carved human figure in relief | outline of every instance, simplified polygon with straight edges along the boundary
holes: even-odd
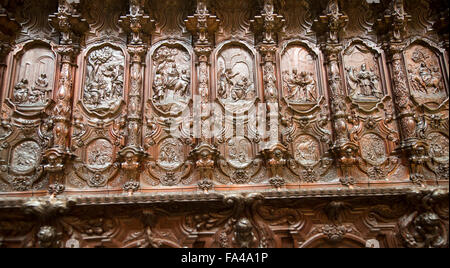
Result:
[[[87,74],[83,97],[84,103],[89,110],[97,112],[112,112],[119,106],[123,98],[124,78],[124,56],[120,51],[107,46],[96,50],[89,55],[87,65]]]
[[[284,72],[283,77],[284,86],[288,94],[287,98],[292,101],[301,103],[310,102],[317,102],[317,96],[316,83],[314,79],[314,74],[310,72],[301,71],[299,74],[297,69],[293,69],[291,74],[287,71]]]
[[[160,151],[158,160],[159,164],[166,168],[173,168],[184,162],[184,161],[182,157],[180,148],[179,144],[176,140],[172,139],[167,139],[162,145]]]
[[[47,100],[47,92],[52,90],[48,88],[49,84],[46,74],[41,74],[35,83],[35,86],[29,88],[29,82],[26,78],[19,81],[14,88],[14,99],[15,103],[22,105],[40,105],[44,104]]]
[[[382,98],[383,94],[379,87],[379,79],[375,72],[372,69],[368,70],[366,64],[362,64],[358,72],[355,67],[350,67],[346,68],[348,76],[349,87],[351,91],[351,95],[354,97],[360,96],[361,97],[369,97]]]
[[[416,91],[421,92],[427,94],[437,94],[441,92],[443,88],[441,82],[441,77],[440,73],[439,68],[435,67],[430,69],[425,62],[422,62],[416,72],[411,74],[413,87]]]
[[[217,89],[217,93],[220,100],[230,107],[231,110],[245,108],[246,105],[254,100],[256,96],[256,92],[254,84],[254,79],[253,58],[246,50],[236,46],[228,48],[221,52],[218,58]]]
[[[154,75],[153,86],[153,101],[158,107],[165,111],[172,111],[176,108],[180,108],[183,103],[187,103],[190,95],[190,89],[189,91],[190,81],[189,60],[190,58],[188,54],[176,48],[170,48],[166,46],[161,46],[155,53],[153,57],[154,64],[156,71]]]

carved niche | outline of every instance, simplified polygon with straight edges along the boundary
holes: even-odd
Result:
[[[302,42],[294,41],[285,44],[280,52],[281,56],[281,61],[283,97],[283,107],[288,107],[283,109],[283,117],[281,121],[283,127],[282,132],[283,143],[290,148],[291,156],[288,162],[288,168],[285,173],[286,177],[293,182],[300,180],[304,182],[312,183],[318,182],[320,178],[324,179],[329,171],[332,161],[328,154],[329,146],[331,142],[331,133],[329,129],[325,95],[322,89],[321,76],[318,59],[318,52],[308,44]]]
[[[423,105],[431,109],[438,109],[448,98],[448,94],[445,87],[444,80],[444,74],[439,56],[432,50],[428,47],[416,42],[409,46],[404,53],[408,74],[408,79],[410,87],[411,96],[414,102],[418,105]]]
[[[381,102],[386,95],[384,91],[383,82],[381,75],[381,70],[379,62],[380,58],[380,54],[374,49],[359,41],[355,41],[350,44],[348,48],[344,50],[343,55],[346,83],[348,91],[348,95],[354,105],[366,112],[371,111]]]
[[[159,45],[154,51],[152,55],[152,67],[151,84],[152,92],[151,101],[155,109],[163,116],[178,116],[184,111],[191,99],[191,58],[190,54],[186,48],[180,44],[176,43]]]
[[[127,65],[125,62],[126,56],[121,47],[110,44],[94,46],[87,50],[84,59],[84,73],[80,74],[83,81],[75,96],[78,104],[74,110],[71,144],[71,149],[75,156],[72,167],[68,169],[67,182],[67,188],[83,189],[87,187],[100,188],[108,186],[115,187],[118,180],[114,180],[120,172],[119,165],[116,161],[118,151],[123,148],[126,134],[126,115],[122,114],[125,102],[126,91],[126,79],[125,70]]]
[[[317,56],[317,54],[307,46],[295,43],[291,43],[284,48],[281,57],[281,61],[283,97],[290,107],[297,112],[306,113],[311,112],[319,107],[317,106],[324,101],[324,96],[319,79]]]
[[[88,53],[86,57],[86,62],[85,77],[81,101],[85,109],[90,116],[103,117],[114,114],[119,110],[124,102],[124,80],[125,56],[121,50],[110,45],[105,45],[100,47],[95,48]]]
[[[47,43],[29,43],[23,47],[15,57],[14,66],[14,77],[11,83],[10,96],[9,103],[20,112],[36,112],[42,110],[48,106],[51,102],[53,89],[55,82],[56,60],[56,56]]]
[[[242,45],[234,44],[228,44],[222,48],[218,55],[216,64],[217,74],[217,96],[220,101],[227,111],[238,114],[249,109],[254,104],[257,97],[254,59],[251,52]]]

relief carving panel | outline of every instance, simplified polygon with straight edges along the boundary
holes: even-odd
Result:
[[[251,53],[246,49],[238,45],[232,45],[224,48],[219,54],[217,60],[217,96],[222,104],[225,106],[226,110],[232,113],[241,113],[246,110],[248,110],[255,101],[257,97],[256,86],[255,82],[254,59]]]
[[[82,101],[88,112],[92,115],[103,117],[117,112],[123,102],[124,94],[124,72],[125,58],[122,51],[111,46],[107,45],[96,49],[95,49],[88,54],[86,65],[85,83],[83,91]]]
[[[435,108],[441,105],[448,97],[445,89],[441,67],[439,59],[435,52],[434,52],[429,48],[419,44],[414,44],[405,51],[405,56],[408,73],[408,79],[413,100],[419,105],[424,105]]]
[[[385,95],[383,88],[383,82],[380,75],[380,70],[378,62],[378,53],[372,50],[362,43],[356,42],[346,49],[343,54],[345,73],[348,91],[348,95],[354,103],[364,110],[371,110],[382,100]]]
[[[12,91],[12,102],[17,106],[19,110],[25,110],[42,109],[47,106],[52,96],[56,66],[56,57],[52,50],[44,46],[36,46],[28,49],[22,54],[16,63],[16,76]]]
[[[156,49],[152,57],[153,66],[152,81],[152,100],[155,107],[158,111],[164,115],[177,115],[183,111],[186,107],[191,98],[191,59],[190,55],[182,45],[162,45]]]

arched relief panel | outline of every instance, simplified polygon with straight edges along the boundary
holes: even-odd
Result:
[[[153,110],[160,116],[167,117],[167,116],[174,117],[180,116],[188,106],[192,98],[192,77],[195,75],[193,67],[193,59],[191,49],[187,47],[184,43],[175,41],[169,42],[161,42],[153,46],[150,54],[150,83],[148,103],[151,104]]]
[[[77,82],[75,85],[73,123],[71,138],[71,148],[75,158],[67,176],[67,189],[74,189],[120,187],[119,165],[116,161],[117,154],[124,145],[126,133],[126,121],[125,106],[128,94],[129,74],[128,76],[129,57],[124,47],[115,44],[105,43],[106,44],[94,45],[86,48],[80,57]]]
[[[220,129],[214,137],[218,143],[218,148],[223,157],[219,161],[219,169],[214,175],[214,179],[220,184],[248,184],[262,182],[267,177],[257,151],[264,134],[256,116],[258,109],[257,105],[261,97],[260,86],[261,78],[257,68],[256,51],[245,43],[236,40],[232,40],[223,43],[217,47],[215,54],[213,86],[213,95],[218,105],[222,110],[222,117],[216,117],[216,124],[221,124]]]
[[[124,51],[119,47],[109,44],[93,47],[84,55],[83,72],[81,90],[78,94],[78,104],[89,117],[94,118],[106,118],[116,115],[123,106],[125,102],[126,81],[125,76],[128,64],[127,63]]]
[[[448,71],[444,62],[443,53],[424,40],[419,39],[412,42],[408,45],[404,52],[405,61],[407,72],[411,98],[416,105],[425,107],[429,110],[438,110],[443,103],[448,102]]]
[[[369,40],[353,39],[348,42],[344,48],[342,55],[346,89],[349,102],[352,104],[350,108],[352,115],[349,121],[352,125],[350,129],[350,140],[359,147],[357,159],[357,167],[353,171],[360,182],[368,179],[373,181],[396,180],[402,180],[407,179],[407,169],[401,165],[401,160],[393,153],[399,143],[399,131],[393,117],[394,111],[392,99],[386,82],[382,50]]]
[[[238,42],[231,41],[220,45],[216,51],[215,62],[215,90],[216,98],[226,111],[235,114],[242,114],[250,110],[254,105],[256,101],[260,98],[259,85],[258,86],[259,78],[256,66],[256,53],[245,44]]]
[[[57,64],[57,57],[55,53],[52,49],[52,44],[39,41],[33,41],[18,45],[11,58],[10,63],[11,68],[8,77],[10,79],[6,97],[10,106],[22,115],[32,115],[48,107],[53,97],[53,93],[56,82]]]
[[[191,47],[183,41],[175,40],[165,40],[154,44],[148,55],[147,64],[150,68],[147,76],[145,121],[143,134],[144,146],[148,155],[141,183],[142,188],[155,186],[166,187],[189,185],[193,183],[191,174],[192,164],[189,160],[189,154],[191,150],[192,136],[191,126],[192,116],[191,110],[194,91],[193,78],[196,74],[193,61],[193,52]]]
[[[357,106],[361,110],[367,112],[373,112],[388,94],[384,76],[384,71],[382,59],[382,52],[372,42],[356,39],[349,42],[342,54],[345,76],[345,83],[348,95],[353,104]]]
[[[289,160],[285,175],[290,182],[296,182],[300,181],[310,183],[329,181],[334,173],[330,168],[333,161],[330,157],[329,152],[331,140],[331,132],[328,117],[327,93],[325,92],[320,57],[320,51],[313,45],[305,41],[291,40],[285,43],[280,50],[279,56],[281,69],[280,79],[282,99],[282,141],[289,149],[291,158]]]
[[[285,44],[280,52],[281,68],[281,80],[282,96],[285,101],[294,111],[304,114],[311,112],[318,108],[319,104],[323,103],[326,95],[323,88],[319,58],[319,51],[306,43],[298,41],[293,41],[285,43]]]

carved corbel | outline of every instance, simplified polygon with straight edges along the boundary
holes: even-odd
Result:
[[[267,165],[270,169],[271,173],[271,177],[269,181],[277,190],[281,190],[281,188],[287,183],[283,177],[283,170],[286,166],[288,157],[288,150],[284,145],[280,144],[276,144],[264,150],[263,149],[263,154],[266,160]]]
[[[22,207],[24,213],[35,217],[38,221],[38,228],[36,232],[37,246],[44,248],[57,248],[61,247],[62,229],[58,222],[58,218],[69,212],[71,208],[77,203],[73,200],[69,199],[52,198],[48,199],[44,198],[42,199],[33,199],[25,203]]]
[[[215,168],[216,160],[219,154],[218,150],[214,146],[204,143],[202,143],[191,152],[191,156],[195,159],[195,164],[199,171],[200,175],[198,186],[202,190],[206,193],[213,189],[214,185],[213,180],[214,179],[213,174]]]
[[[335,44],[339,43],[339,35],[344,29],[347,24],[349,20],[348,16],[342,13],[339,6],[338,0],[329,0],[327,7],[323,15],[319,16],[319,18],[314,21],[313,29],[320,34],[325,33],[327,34],[327,42]]]
[[[49,15],[49,21],[51,25],[61,33],[61,37],[60,42],[61,45],[68,45],[79,42],[80,37],[89,27],[86,19],[82,18],[80,13],[78,9],[79,1],[59,0],[58,12],[53,14]]]

